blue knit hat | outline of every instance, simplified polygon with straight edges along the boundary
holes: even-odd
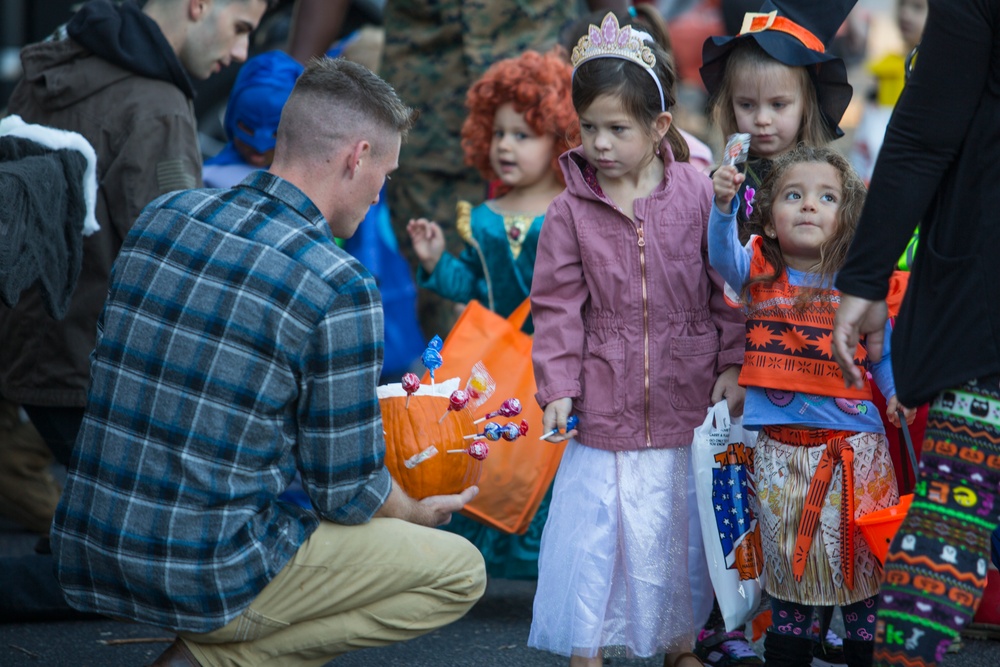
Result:
[[[853,90],[848,81],[846,66],[842,59],[826,52],[826,48],[858,0],[765,0],[759,13],[746,13],[740,35],[708,37],[703,46],[703,64],[699,72],[710,95],[714,96],[721,87],[728,57],[734,47],[743,40],[753,40],[774,59],[788,66],[801,66],[807,69],[816,89],[819,108],[824,122],[836,136],[844,135],[838,125],[851,100]]]
[[[272,50],[248,59],[240,69],[229,97],[224,120],[224,129],[229,140],[237,139],[263,154],[275,146],[275,135],[282,109],[290,94],[299,75],[304,71],[304,67],[282,50]]]

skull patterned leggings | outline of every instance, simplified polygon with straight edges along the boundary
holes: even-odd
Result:
[[[939,394],[930,407],[914,501],[888,552],[876,626],[875,665],[937,666],[963,627],[970,623],[986,585],[991,534],[1000,516],[1000,374],[975,380]]]

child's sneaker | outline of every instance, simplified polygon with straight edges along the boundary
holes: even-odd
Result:
[[[828,629],[825,637],[822,642],[814,641],[812,667],[836,667],[842,665],[846,665],[846,661],[843,648],[843,640],[833,631]]]
[[[758,665],[764,665],[763,660],[756,653],[742,631],[735,631],[727,633],[721,630],[713,631],[703,629],[699,635],[693,652],[709,667],[729,667]]]

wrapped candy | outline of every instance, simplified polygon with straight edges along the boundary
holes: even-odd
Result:
[[[747,133],[736,133],[729,137],[723,155],[722,164],[734,166],[747,161],[751,139],[751,135]]]
[[[510,418],[518,415],[522,412],[522,407],[518,398],[509,398],[502,403],[499,409],[491,412],[473,422],[475,425],[489,419],[499,416]]]
[[[579,417],[572,415],[567,419],[566,432],[576,429],[579,424]],[[553,435],[557,434],[560,430],[558,428],[554,428],[540,437],[540,440],[546,440]]]
[[[419,389],[421,383],[419,377],[413,373],[406,373],[402,376],[401,385],[407,396],[405,403],[405,409],[409,408],[410,397]]]
[[[497,441],[502,437],[503,427],[494,422],[485,423],[483,433],[479,433],[465,436],[465,439],[478,438],[485,438],[491,441]]]
[[[421,463],[432,457],[438,453],[437,448],[432,445],[427,448],[405,460],[403,465],[408,469],[412,469]]]
[[[422,364],[428,369],[430,376],[432,386],[435,381],[435,371],[443,364],[443,359],[440,351],[443,345],[443,341],[439,336],[435,335],[429,342],[421,357]]]
[[[472,367],[469,379],[466,385],[465,389],[469,396],[470,400],[469,409],[474,410],[486,402],[493,394],[496,388],[496,383],[481,360]]]
[[[450,412],[463,410],[469,402],[469,396],[464,390],[458,389],[451,393],[449,400],[449,406],[445,413],[441,417],[438,421],[439,424],[445,419]]]
[[[448,450],[447,453],[465,453],[477,460],[482,461],[487,458],[489,451],[489,447],[487,442],[483,440],[475,440],[468,448]]]

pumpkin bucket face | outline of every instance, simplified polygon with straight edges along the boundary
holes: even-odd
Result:
[[[446,453],[450,450],[466,449],[473,440],[465,440],[464,436],[477,433],[469,410],[450,411],[442,421],[441,416],[449,409],[449,398],[445,396],[415,394],[410,397],[408,409],[406,405],[407,398],[395,396],[379,399],[385,433],[386,451],[385,464],[394,479],[407,494],[416,499],[422,499],[428,496],[459,493],[479,481],[483,463],[466,453]]]

